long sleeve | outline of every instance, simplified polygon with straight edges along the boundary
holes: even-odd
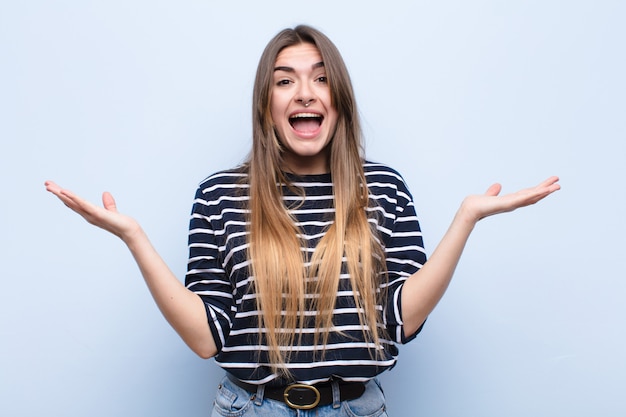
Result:
[[[366,168],[366,175],[370,192],[370,197],[376,204],[371,210],[376,212],[374,217],[378,219],[378,230],[381,236],[386,256],[387,280],[383,281],[381,289],[386,291],[387,299],[384,308],[384,319],[388,334],[395,343],[405,343],[413,339],[421,329],[409,335],[405,335],[403,330],[401,312],[401,293],[403,285],[407,278],[420,269],[426,261],[423,239],[412,196],[400,174],[384,165],[369,164]]]

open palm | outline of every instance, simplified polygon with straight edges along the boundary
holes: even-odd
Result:
[[[46,190],[57,196],[65,205],[80,215],[89,223],[108,231],[124,240],[130,235],[140,230],[139,224],[132,218],[118,212],[114,198],[109,192],[104,192],[102,196],[103,207],[95,205],[81,198],[70,191],[62,188],[52,181],[45,181]]]
[[[476,221],[495,214],[509,212],[519,208],[534,204],[561,188],[558,183],[559,177],[553,176],[534,187],[523,189],[516,192],[499,196],[502,186],[497,183],[488,188],[485,194],[479,195],[471,195],[465,198],[463,205],[469,214]]]

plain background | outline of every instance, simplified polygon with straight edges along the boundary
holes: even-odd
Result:
[[[561,177],[562,190],[537,206],[482,221],[475,230],[449,290],[418,339],[402,348],[397,368],[382,376],[392,416],[622,416],[626,414],[625,255],[626,60],[624,51],[626,10],[624,1],[337,1],[119,1],[17,1],[0,4],[0,176],[2,184],[0,211],[0,416],[207,416],[222,370],[194,356],[171,330],[155,306],[127,249],[114,237],[90,226],[44,191],[43,182],[49,178],[97,203],[103,190],[114,192],[120,210],[137,218],[175,273],[182,278],[185,272],[187,223],[195,186],[210,173],[240,163],[250,148],[250,104],[254,72],[263,47],[278,30],[305,22],[322,30],[340,47],[352,75],[366,135],[368,158],[392,165],[403,174],[414,195],[430,254],[466,194],[483,192],[494,181],[502,182],[505,192],[533,185],[553,174]]]

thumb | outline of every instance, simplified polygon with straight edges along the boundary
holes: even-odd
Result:
[[[110,192],[104,192],[102,196],[102,198],[103,204],[105,209],[109,211],[117,212],[117,209],[115,200]]]
[[[500,192],[502,188],[501,184],[497,183],[495,183],[489,187],[485,194],[485,195],[492,196],[497,196]]]

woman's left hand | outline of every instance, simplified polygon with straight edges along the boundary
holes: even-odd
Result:
[[[523,189],[513,193],[499,196],[502,186],[498,183],[494,184],[482,195],[473,195],[466,197],[461,206],[461,211],[467,215],[469,219],[475,222],[492,215],[500,213],[509,212],[519,208],[534,204],[556,191],[560,189],[559,177],[553,176],[534,187]]]
[[[432,311],[443,295],[449,284],[467,241],[476,223],[483,218],[499,213],[507,212],[536,203],[559,189],[558,177],[554,176],[547,179],[535,187],[524,189],[517,192],[499,196],[502,187],[497,183],[493,185],[482,195],[472,195],[465,198],[450,227],[428,260],[421,269],[406,280],[402,291],[402,313],[405,334],[410,334],[416,331]]]

